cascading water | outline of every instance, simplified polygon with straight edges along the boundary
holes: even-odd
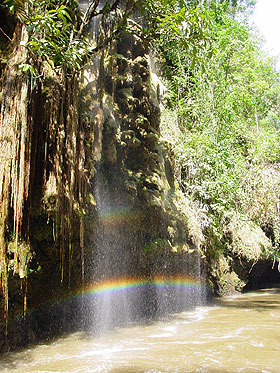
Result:
[[[165,259],[166,263],[163,265],[165,274],[161,275],[162,286],[156,286],[157,314],[159,316],[182,311],[204,304],[206,299],[206,294],[205,287],[201,278],[201,266],[199,254],[196,252],[191,256],[178,255],[175,260],[174,266],[177,271],[171,270],[171,275],[166,269],[168,262],[173,260],[168,254]]]
[[[144,255],[145,250],[136,253],[134,249],[137,245],[137,234],[131,230],[130,223],[131,216],[135,216],[135,209],[129,202],[116,181],[118,177],[113,175],[113,180],[108,181],[104,175],[104,171],[100,169],[96,171],[94,192],[97,209],[97,223],[95,231],[95,247],[92,259],[92,277],[93,285],[89,303],[89,329],[98,334],[108,331],[116,326],[127,325],[144,319],[157,318],[189,309],[204,303],[205,299],[205,288],[201,281],[201,266],[199,254],[195,252],[192,256],[170,253],[157,253],[158,257],[151,260],[144,275],[140,257]]]
[[[104,141],[108,143],[105,134],[109,126],[109,131],[121,132],[125,128],[126,136],[133,136],[132,123],[126,128],[122,123],[122,113],[116,113],[112,104],[115,93],[113,88],[111,93],[106,93],[104,71],[104,61],[97,57],[86,68],[84,76],[85,94],[92,100],[88,104],[88,115],[94,125],[94,136],[93,149],[96,171],[94,177],[94,184],[92,192],[96,203],[96,224],[92,234],[92,252],[90,269],[91,275],[89,289],[86,293],[84,316],[86,328],[98,334],[111,329],[116,326],[125,325],[143,318],[160,317],[171,313],[178,312],[202,303],[205,298],[202,287],[200,276],[201,266],[198,251],[192,255],[171,252],[170,248],[158,251],[149,244],[155,240],[151,233],[146,234],[144,230],[153,231],[148,222],[150,212],[144,210],[139,199],[135,203],[135,196],[131,199],[123,179],[123,162],[110,161],[106,158]],[[102,23],[99,16],[93,18],[90,28],[91,39],[98,40],[98,34]],[[139,88],[130,88],[132,83],[128,81],[120,91],[140,96],[145,93],[139,93]],[[132,52],[128,51],[127,57],[120,60],[128,66],[133,62],[123,62],[132,59],[137,61],[139,57],[131,56]],[[82,10],[86,11],[86,3],[82,1]],[[134,148],[136,157],[142,158],[138,154],[138,148]],[[124,54],[127,46],[122,46],[120,51]],[[112,81],[118,81],[117,77],[112,76]],[[134,140],[130,140],[136,146],[140,146]],[[145,225],[145,229],[139,228],[139,224]],[[158,226],[162,224],[159,214]],[[132,50],[137,50],[132,42]],[[105,95],[100,94],[100,90],[105,91]],[[147,58],[141,68],[147,64]],[[149,151],[154,152],[153,146]],[[143,115],[142,108],[139,115]],[[112,87],[118,84],[112,83]],[[130,73],[134,71],[132,67]],[[122,110],[120,105],[118,110]]]
[[[125,250],[128,238],[122,232],[123,229],[122,212],[128,210],[125,201],[120,201],[120,196],[117,201],[113,199],[105,179],[100,171],[97,171],[95,185],[95,196],[98,215],[97,219],[96,240],[96,250],[93,259],[94,276],[97,282],[105,283],[117,279],[124,277],[128,268],[130,268],[130,259]],[[127,295],[124,291],[105,291],[93,298],[93,329],[99,331],[108,330],[118,323],[118,325],[129,322],[131,315],[130,304]]]

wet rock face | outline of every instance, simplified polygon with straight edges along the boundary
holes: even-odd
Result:
[[[189,248],[185,219],[173,203],[174,182],[172,157],[159,140],[160,110],[156,93],[152,89],[148,47],[136,36],[126,35],[113,43],[109,51],[93,60],[91,65],[86,68],[79,82],[64,81],[65,87],[64,101],[54,89],[60,92],[60,83],[53,80],[44,82],[41,93],[34,93],[41,105],[36,106],[30,115],[36,119],[36,147],[32,152],[32,164],[34,168],[32,196],[23,213],[30,218],[29,239],[33,254],[28,279],[28,291],[27,306],[37,308],[47,302],[64,298],[66,294],[91,281],[97,275],[95,258],[98,245],[103,245],[105,232],[110,250],[104,247],[104,255],[113,258],[111,247],[117,244],[123,252],[118,261],[127,263],[118,274],[119,267],[111,269],[114,276],[141,276],[150,277],[157,273],[166,276],[188,271],[188,266],[182,265],[188,256],[187,251],[180,252],[182,247]],[[10,345],[16,346],[38,339],[41,333],[48,336],[58,329],[59,317],[42,316],[48,323],[48,331],[44,334],[41,314],[35,314],[26,323],[25,338],[14,331],[19,329],[11,324]],[[111,211],[116,212],[116,220],[109,221],[104,213],[107,224],[100,235],[98,217],[106,196]],[[22,309],[22,296],[16,295],[21,282],[16,277],[16,285],[10,289],[10,298],[16,310]],[[56,314],[68,320],[64,314],[72,315],[73,305],[69,304]],[[102,174],[102,183],[98,191],[97,180]],[[64,271],[63,282],[61,275],[62,267]],[[69,235],[64,239],[65,231]]]
[[[194,247],[189,238],[185,217],[176,208],[174,192],[175,188],[172,153],[159,141],[160,109],[156,93],[152,87],[148,46],[135,36],[129,35],[114,43],[106,62],[99,60],[102,66],[99,70],[96,79],[103,94],[101,101],[97,91],[92,91],[93,86],[89,87],[91,98],[89,105],[95,100],[95,107],[91,112],[95,115],[90,115],[88,136],[92,141],[95,157],[93,163],[96,171],[89,187],[95,199],[97,215],[88,220],[85,240],[89,259],[107,239],[109,247],[104,249],[105,255],[114,256],[111,252],[113,246],[121,246],[123,262],[128,264],[120,270],[122,275],[131,276],[175,275],[181,272],[187,273],[189,268],[185,265],[188,255],[186,248]],[[98,228],[93,235],[91,227],[96,225],[94,221],[103,208],[107,211],[126,211],[126,213],[118,217],[118,223],[101,228],[108,234],[97,242]],[[103,113],[101,124],[96,122],[96,111]],[[86,272],[91,272],[90,263],[95,264],[95,259],[89,260]],[[101,189],[103,194],[103,202],[98,200]],[[117,270],[113,268],[114,276],[118,275]],[[196,276],[201,269],[196,268]],[[89,106],[86,105],[85,117]],[[199,255],[196,250],[195,257]],[[102,186],[99,185],[102,178]],[[89,154],[88,159],[93,156]]]
[[[113,45],[105,62],[101,58],[97,63],[98,67],[94,70],[94,65],[85,72],[90,76],[84,89],[83,87],[81,120],[86,122],[83,126],[87,128],[88,148],[87,158],[89,169],[99,168],[101,164],[105,170],[110,170],[116,174],[122,174],[123,188],[127,185],[130,191],[134,190],[135,196],[147,189],[153,193],[156,191],[160,193],[160,187],[158,182],[162,175],[161,152],[159,142],[160,110],[156,95],[152,88],[151,82],[149,61],[148,48],[142,41],[133,35],[123,37]]]
[[[216,295],[221,296],[231,295],[236,294],[241,292],[246,283],[242,277],[238,274],[237,276],[238,271],[235,271],[232,267],[232,260],[220,254],[219,258],[213,258],[209,260],[208,276],[213,285],[213,289]]]
[[[149,66],[148,61],[148,51],[140,40],[132,36],[127,36],[117,43],[116,50],[118,56],[115,62],[116,68],[113,75],[108,79],[114,88],[112,95],[117,107],[117,117],[119,122],[120,138],[116,140],[116,146],[119,154],[118,159],[124,168],[133,171],[144,171],[149,174],[160,168],[156,162],[158,151],[158,132],[160,121],[160,110],[154,93],[151,87]]]

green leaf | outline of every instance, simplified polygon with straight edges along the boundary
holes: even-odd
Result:
[[[22,71],[26,72],[30,72],[33,75],[35,75],[35,70],[33,66],[29,64],[25,63],[23,63],[19,65],[19,67]]]
[[[64,9],[61,11],[64,16],[70,20],[68,21],[72,21],[72,19],[70,15],[69,14],[66,9]]]

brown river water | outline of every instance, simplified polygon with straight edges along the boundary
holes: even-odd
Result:
[[[243,295],[216,300],[213,305],[198,307],[192,310],[170,316],[161,320],[140,325],[135,325],[116,329],[101,336],[91,336],[80,333],[71,334],[46,343],[30,346],[22,350],[5,354],[0,359],[0,372],[100,372],[125,373],[196,372],[280,372],[280,289],[265,289]]]

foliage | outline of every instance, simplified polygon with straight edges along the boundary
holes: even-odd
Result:
[[[28,268],[28,264],[29,262],[32,258],[32,253],[29,245],[23,241],[18,243],[11,241],[8,246],[8,255],[10,256],[9,263],[9,270],[13,271],[14,273],[18,273],[19,277],[22,279],[26,277],[27,277]]]
[[[80,57],[79,49],[85,48],[85,46],[75,40],[71,41],[70,36],[72,31],[71,22],[71,18],[64,5],[57,6],[56,8],[48,10],[47,6],[48,4],[43,1],[31,3],[33,8],[29,16],[25,21],[27,31],[29,34],[29,40],[25,45],[31,52],[36,54],[41,57],[46,56],[53,66],[58,66],[64,64],[68,67],[73,66],[74,69],[79,68]]]
[[[160,38],[173,44],[180,44],[198,59],[197,51],[203,46],[210,42],[210,36],[207,31],[212,21],[204,7],[199,6],[200,1],[168,0],[159,1],[145,0],[126,1],[122,7],[120,0],[116,0],[111,3],[93,0],[89,2],[87,10],[82,13],[76,0],[5,0],[4,3],[11,13],[15,15],[26,28],[29,37],[23,44],[30,52],[33,62],[23,61],[21,66],[24,71],[29,71],[34,74],[32,67],[37,59],[45,60],[54,68],[64,67],[75,71],[81,69],[91,56],[108,45],[113,40],[118,38],[122,33],[131,33],[136,34],[144,40],[151,41],[156,38]],[[85,30],[90,20],[96,17],[103,27],[98,39],[89,41],[85,36]],[[137,25],[130,17],[133,12],[139,12],[143,18],[142,26]],[[223,7],[229,7],[227,0]],[[112,14],[118,22],[112,21]]]
[[[190,43],[184,48],[180,38],[163,35],[158,44],[165,61],[167,82],[169,89],[165,97],[167,109],[162,122],[162,133],[165,139],[172,143],[176,157],[176,169],[177,183],[189,199],[197,203],[208,214],[210,222],[204,231],[210,245],[216,249],[223,248],[248,260],[253,260],[254,252],[260,254],[259,248],[272,250],[268,239],[263,236],[265,232],[274,244],[274,249],[278,248],[279,214],[276,207],[279,200],[278,194],[280,175],[278,170],[280,133],[279,128],[279,74],[274,67],[274,61],[264,56],[260,50],[259,41],[253,38],[246,24],[232,17],[232,4],[213,1],[208,4],[194,9],[197,15],[207,22],[207,31],[201,33],[195,43]],[[169,120],[164,120],[165,115],[170,116],[171,111],[176,118],[171,129]],[[244,227],[239,229],[237,224],[233,225],[237,215],[244,223]],[[245,242],[253,242],[254,238],[258,249],[246,248]],[[182,30],[181,38],[185,37]],[[273,175],[267,178],[263,175]]]
[[[11,13],[15,15],[26,28],[28,35],[27,40],[22,43],[29,51],[33,61],[23,61],[21,68],[25,71],[29,71],[35,76],[34,67],[38,59],[47,61],[54,69],[63,67],[75,71],[80,70],[93,55],[108,45],[113,40],[118,38],[123,33],[135,33],[141,38],[150,41],[155,38],[162,37],[172,43],[180,43],[186,50],[190,46],[195,56],[201,44],[206,44],[210,40],[207,33],[210,20],[203,7],[198,6],[198,1],[193,2],[181,0],[161,1],[144,0],[126,1],[122,7],[120,0],[116,0],[112,2],[90,1],[86,11],[81,12],[77,2],[73,0],[5,0],[4,3]],[[88,24],[95,17],[102,26],[97,40],[88,40],[85,36],[85,30]],[[142,26],[137,25],[130,17],[133,12],[139,12],[143,19]],[[117,21],[112,20],[112,14]]]
[[[23,61],[20,67],[25,71],[29,71],[35,75],[34,68],[38,60],[47,61],[55,71],[60,68],[75,71],[80,70],[94,54],[108,45],[112,40],[116,38],[123,32],[129,29],[127,19],[138,2],[127,2],[124,8],[119,7],[120,0],[115,0],[111,5],[107,0],[104,5],[99,1],[93,1],[89,2],[87,10],[83,13],[81,12],[77,1],[73,0],[5,0],[5,4],[13,15],[14,14],[25,27],[28,34],[27,40],[21,43],[29,50],[32,61]],[[85,30],[90,21],[94,18],[99,18],[98,22],[103,25],[102,31],[99,36],[98,40],[88,40],[85,36]],[[119,22],[112,22],[110,18],[113,13]],[[107,21],[106,28],[104,26]]]

